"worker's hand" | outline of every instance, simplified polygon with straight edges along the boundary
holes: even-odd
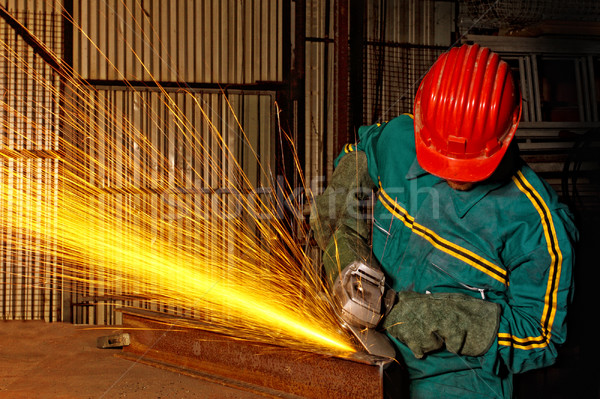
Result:
[[[455,293],[423,294],[407,291],[398,293],[398,301],[384,321],[384,326],[388,333],[408,346],[417,358],[421,358],[427,353],[441,348],[445,344],[447,350],[457,354],[471,356],[480,356],[487,352],[496,337],[501,309],[499,305],[463,294]]]
[[[327,280],[331,286],[341,271],[347,266],[357,260],[361,260],[366,264],[378,264],[372,252],[365,239],[354,230],[345,225],[341,225],[336,230],[330,239],[323,253],[323,263]]]

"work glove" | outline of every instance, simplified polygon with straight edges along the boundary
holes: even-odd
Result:
[[[371,249],[364,238],[354,230],[345,225],[341,225],[335,231],[324,250],[323,255],[323,264],[328,282],[331,287],[341,270],[355,261],[361,261],[380,270],[381,268]]]
[[[311,205],[310,226],[317,243],[322,250],[326,249],[329,245],[333,235],[340,226],[344,225],[353,230],[365,240],[369,235],[369,225],[363,209],[364,202],[368,199],[372,191],[375,187],[368,173],[366,153],[358,151],[350,153],[342,157],[332,175],[326,190],[320,195],[316,196]]]
[[[423,294],[407,291],[397,293],[397,302],[384,321],[383,325],[390,335],[396,338],[408,346],[417,358],[421,358],[427,353],[440,349],[444,344],[447,350],[456,354],[470,356],[480,356],[488,351],[495,339],[497,333],[501,309],[499,305],[463,294],[452,293]]]

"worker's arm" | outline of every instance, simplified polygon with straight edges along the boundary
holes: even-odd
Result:
[[[574,259],[573,243],[577,238],[577,232],[566,209],[560,208],[551,211],[531,185],[528,191],[539,212],[532,213],[531,220],[520,219],[516,229],[510,233],[502,253],[510,272],[507,290],[500,298],[494,298],[495,303],[485,300],[464,297],[459,294],[422,294],[403,292],[398,294],[399,300],[383,323],[389,333],[407,345],[417,357],[445,346],[450,351],[461,355],[482,356],[482,366],[490,371],[499,372],[501,364],[508,367],[514,374],[551,365],[556,359],[558,345],[565,342],[567,305],[572,292],[572,270]]]
[[[557,346],[565,342],[567,306],[572,294],[572,271],[574,260],[573,242],[577,240],[577,232],[567,211],[563,209],[551,210],[537,198],[536,191],[531,191],[531,198],[540,214],[536,216],[538,223],[522,223],[521,228],[514,232],[507,244],[504,253],[509,254],[522,254],[507,260],[510,272],[506,302],[502,304],[502,313],[497,340],[486,356],[485,362],[495,368],[501,362],[516,373],[551,365],[555,362],[557,354]]]
[[[365,153],[352,151],[340,158],[324,193],[314,198],[311,208],[310,225],[319,247],[324,251],[323,260],[327,275],[331,283],[343,268],[354,260],[359,259],[369,259],[372,255],[367,243],[369,229],[368,222],[362,206],[369,197],[374,186],[367,170],[367,162]]]

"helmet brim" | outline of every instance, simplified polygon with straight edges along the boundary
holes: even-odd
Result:
[[[422,140],[420,135],[415,135],[415,140],[417,160],[422,168],[428,172],[443,179],[460,182],[480,182],[490,177],[497,168],[508,148],[511,140],[506,140],[500,149],[490,156],[482,156],[474,158],[455,158],[440,154],[433,146],[429,146]]]

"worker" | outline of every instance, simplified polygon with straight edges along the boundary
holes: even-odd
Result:
[[[424,77],[417,91],[413,113],[399,116],[388,122],[359,128],[357,144],[348,144],[335,162],[336,167],[326,191],[313,201],[310,222],[316,241],[324,251],[323,260],[330,283],[354,257],[374,256],[368,261],[379,263],[386,275],[386,281],[397,293],[395,304],[380,325],[395,346],[399,359],[409,373],[411,398],[511,398],[513,374],[552,365],[557,357],[557,347],[565,342],[567,306],[572,295],[572,272],[577,232],[568,209],[558,201],[556,193],[521,160],[514,137],[520,117],[522,104],[520,92],[507,63],[489,49],[478,45],[461,45],[442,54]],[[371,221],[362,218],[358,207],[372,188],[376,194]],[[370,252],[369,256],[362,250],[367,244]]]

